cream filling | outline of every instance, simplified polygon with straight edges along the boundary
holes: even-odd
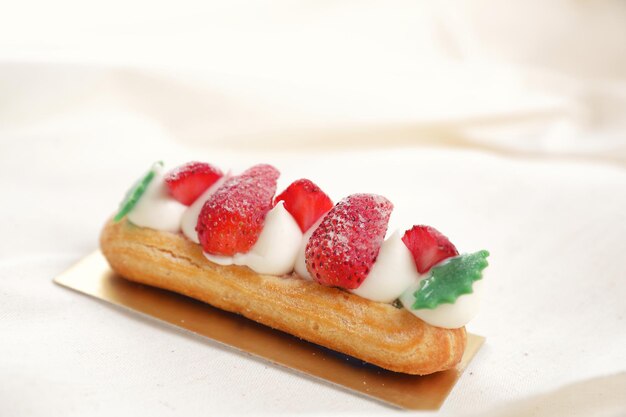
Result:
[[[300,245],[297,256],[294,268],[295,272],[301,277],[306,280],[313,281],[313,278],[308,271],[306,267],[305,257],[305,253],[306,247],[312,235],[321,223],[326,214],[325,213],[304,233],[301,245]]]
[[[192,241],[198,244],[200,243],[198,237],[196,229],[198,218],[204,204],[224,183],[230,176],[230,172],[219,179],[194,201],[185,211],[182,216],[181,227],[183,234]]]
[[[159,164],[155,164],[153,168],[155,175],[148,185],[144,193],[133,208],[128,214],[128,220],[137,226],[175,233],[179,231],[181,226],[181,218],[187,207],[170,196],[164,181],[165,171],[163,167]]]
[[[290,273],[293,269],[302,240],[302,233],[297,223],[286,209],[281,200],[266,216],[263,229],[255,245],[247,253],[238,253],[232,256],[215,255],[204,253],[205,257],[212,262],[221,265],[242,265],[247,266],[259,274],[282,275]]]
[[[373,301],[390,303],[402,295],[407,288],[420,279],[420,275],[417,270],[411,253],[404,243],[402,242],[400,233],[396,231],[382,244],[377,258],[368,275],[358,288],[350,290],[352,293]]]

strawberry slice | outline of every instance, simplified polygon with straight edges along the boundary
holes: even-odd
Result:
[[[459,255],[456,247],[442,234],[433,227],[421,225],[418,225],[406,231],[402,239],[404,243],[411,252],[415,261],[418,272],[422,274],[428,271],[431,267],[448,258]]]
[[[330,210],[333,206],[332,200],[315,184],[311,181],[307,179],[299,179],[290,184],[285,190],[274,199],[274,204],[280,201],[284,201],[284,207],[295,219],[303,233],[307,231],[322,215]]]
[[[181,203],[188,206],[192,204],[197,198],[220,178],[224,175],[219,169],[207,163],[199,162],[189,162],[168,172],[165,177],[165,182],[171,196]]]
[[[308,270],[317,282],[323,285],[351,289],[358,288],[367,276],[377,257],[386,232],[390,215],[393,208],[392,203],[382,196],[369,194],[354,194],[342,200],[329,211],[311,237],[305,249],[305,262]]]
[[[238,176],[230,178],[206,201],[201,210],[196,228],[200,242],[205,252],[216,255],[232,256],[236,253],[246,253],[255,244],[262,230],[265,216],[272,207],[272,200],[276,190],[276,182],[280,174],[277,169],[269,165],[255,165]]]

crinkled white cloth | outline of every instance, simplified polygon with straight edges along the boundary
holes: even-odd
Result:
[[[131,136],[148,137],[137,129],[117,133],[91,126],[81,132],[56,132],[3,138],[0,165],[0,186],[6,197],[2,203],[3,233],[0,242],[0,334],[0,367],[4,382],[0,386],[0,407],[5,415],[87,415],[148,414],[152,415],[263,412],[325,412],[395,413],[384,406],[234,352],[212,343],[125,312],[53,285],[50,279],[96,247],[99,229],[133,178],[158,157],[209,160],[238,170],[257,161],[272,162],[282,169],[284,182],[303,176],[314,179],[336,199],[353,191],[385,193],[396,205],[394,224],[427,223],[447,233],[462,250],[490,249],[491,253],[484,309],[468,330],[487,336],[487,342],[445,404],[443,415],[471,414],[580,381],[626,371],[625,286],[623,277],[626,225],[626,172],[618,167],[553,160],[528,160],[463,150],[418,148],[331,153],[251,154],[212,150],[189,152],[159,140],[132,141]],[[599,408],[622,399],[625,372],[617,383],[608,384],[589,399]],[[567,399],[562,409],[569,416],[576,411]],[[593,388],[593,384],[570,396],[573,401]]]
[[[283,173],[279,189],[300,176],[314,180],[336,200],[355,191],[387,195],[396,205],[391,228],[420,223],[436,226],[463,251],[490,249],[484,310],[467,328],[488,340],[441,410],[439,415],[590,415],[617,416],[626,414],[626,283],[624,276],[626,245],[626,128],[623,115],[626,108],[623,2],[609,1],[589,5],[561,0],[533,14],[532,2],[507,2],[510,8],[468,0],[465,11],[410,2],[392,8],[385,2],[277,4],[182,2],[175,11],[151,2],[109,2],[105,9],[85,9],[82,2],[17,2],[0,15],[0,176],[2,232],[0,242],[0,416],[315,414],[396,415],[393,409],[53,285],[51,279],[97,247],[99,230],[133,180],[157,159],[173,164],[190,159],[206,160],[237,172],[256,162],[274,163]],[[524,37],[516,35],[524,24],[533,24]],[[560,31],[549,30],[558,19]]]

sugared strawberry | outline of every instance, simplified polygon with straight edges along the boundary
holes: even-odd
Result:
[[[421,225],[418,225],[405,232],[402,240],[412,254],[419,273],[425,273],[433,266],[447,258],[457,256],[458,252],[455,246],[442,234],[433,227]]]
[[[236,253],[245,253],[255,244],[262,230],[265,216],[272,207],[272,200],[276,190],[276,182],[279,176],[279,170],[269,165],[255,165],[240,175],[230,178],[206,201],[201,210],[196,228],[200,242],[205,252],[216,255],[232,256]]]
[[[199,196],[219,179],[223,174],[219,169],[207,163],[199,162],[189,162],[168,172],[164,179],[171,196],[181,203],[187,205],[191,205]]]
[[[390,215],[393,208],[392,203],[382,196],[369,194],[354,194],[342,200],[329,211],[311,237],[306,247],[305,258],[307,269],[317,282],[323,285],[339,287],[346,289],[354,289],[359,287],[368,274],[377,257],[386,232]]]
[[[308,179],[299,179],[290,184],[285,190],[274,199],[274,204],[280,201],[284,201],[284,207],[295,219],[303,233],[307,231],[321,216],[333,207],[332,201],[318,186]]]

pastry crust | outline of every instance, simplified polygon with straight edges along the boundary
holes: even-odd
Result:
[[[258,274],[244,266],[221,266],[208,261],[202,254],[201,247],[181,235],[138,227],[124,219],[118,223],[108,222],[103,229],[100,240],[102,252],[113,269],[126,279],[176,292],[202,301],[221,309],[242,315],[250,319],[309,341],[363,360],[389,370],[410,374],[423,375],[452,368],[460,361],[466,344],[466,329],[445,329],[429,325],[405,310],[396,308],[391,305],[368,300],[339,289],[327,287],[300,278],[296,275],[279,277]]]

